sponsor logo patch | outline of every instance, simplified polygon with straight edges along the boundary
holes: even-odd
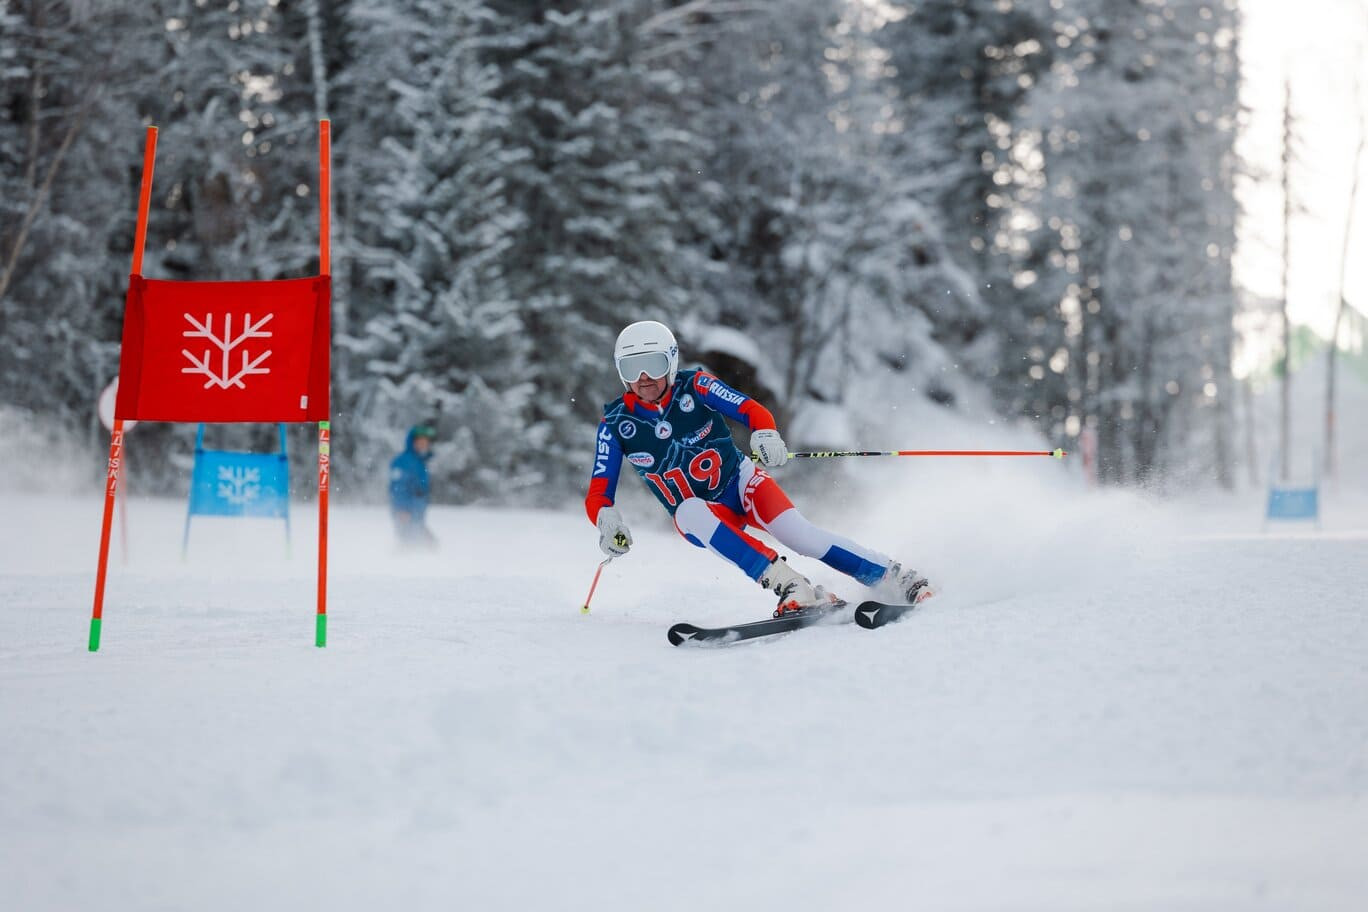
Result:
[[[707,437],[711,432],[713,428],[713,420],[709,420],[700,430],[693,434],[681,439],[682,443],[690,446],[698,443]]]
[[[756,468],[741,492],[741,500],[743,508],[749,516],[755,513],[754,498],[760,486],[770,477],[764,470]]]
[[[710,393],[715,399],[735,405],[740,405],[745,399],[745,397],[719,382],[711,385]]]
[[[607,462],[612,441],[611,432],[607,424],[602,424],[597,439],[596,455],[594,475],[601,475],[607,472]]]
[[[628,461],[635,466],[646,468],[653,466],[655,462],[655,458],[650,452],[634,452],[627,456]]]
[[[629,420],[623,420],[618,427],[618,431],[621,437],[625,439],[630,439],[635,435],[636,431],[635,423]]]
[[[667,421],[662,420],[657,423],[655,427],[655,434],[660,440],[668,439],[672,434],[672,425]]]
[[[679,404],[681,411],[688,413],[692,412],[695,407],[695,402],[692,396],[686,393],[685,395],[681,397]]]

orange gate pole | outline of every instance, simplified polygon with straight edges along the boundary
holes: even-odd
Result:
[[[113,513],[117,492],[122,459],[123,437],[123,419],[116,415],[113,423],[105,489],[105,500],[92,615],[89,636],[88,649],[92,652],[99,650],[102,630],[102,616]],[[146,132],[144,157],[131,269],[131,276],[141,276],[155,158],[157,127],[149,126]]]
[[[330,420],[322,420],[318,426],[318,481],[319,487],[318,564],[316,632],[315,646],[321,648],[326,646],[327,630],[327,557],[328,507],[330,464]],[[319,125],[319,176],[320,236],[319,268],[321,276],[330,277],[330,120],[322,119]]]

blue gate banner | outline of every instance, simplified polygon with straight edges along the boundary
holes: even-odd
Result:
[[[189,513],[203,515],[284,518],[288,515],[289,497],[288,465],[286,454],[204,450],[196,452],[190,495]]]
[[[200,424],[197,435],[182,548],[183,556],[188,545],[191,517],[198,515],[284,519],[287,549],[289,538],[289,505],[290,493],[285,424],[279,424],[279,451],[270,453],[204,449],[204,425]]]
[[[1284,488],[1270,487],[1266,513],[1267,519],[1318,519],[1318,487]]]

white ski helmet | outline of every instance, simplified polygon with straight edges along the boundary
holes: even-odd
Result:
[[[627,385],[637,380],[643,373],[652,378],[667,377],[667,383],[673,385],[678,368],[678,347],[675,337],[664,324],[654,321],[641,321],[630,324],[621,331],[615,343],[614,358],[620,379]]]

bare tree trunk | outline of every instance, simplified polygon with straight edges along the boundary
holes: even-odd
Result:
[[[1280,479],[1286,482],[1290,474],[1290,360],[1291,334],[1288,301],[1290,258],[1290,229],[1292,210],[1290,179],[1293,128],[1290,80],[1285,79],[1282,162],[1283,218],[1282,249],[1282,352],[1279,439]]]
[[[1153,481],[1157,470],[1159,429],[1161,422],[1157,415],[1159,408],[1154,401],[1152,390],[1155,350],[1153,317],[1145,317],[1139,350],[1136,354],[1139,396],[1134,406],[1136,413],[1129,433],[1134,454],[1134,482],[1145,485]]]
[[[92,92],[68,126],[61,142],[48,167],[42,183],[36,190],[12,243],[3,270],[0,274],[0,301],[4,297],[16,271],[18,262],[33,224],[45,204],[56,175],[71,145],[83,126],[96,93]],[[37,154],[36,149],[29,163],[30,179],[36,169]]]
[[[1338,292],[1338,305],[1327,354],[1324,448],[1324,472],[1327,479],[1334,480],[1337,475],[1338,462],[1336,456],[1335,425],[1335,389],[1338,343],[1338,337],[1347,306],[1345,284],[1355,217],[1356,203],[1365,148],[1368,143],[1368,133],[1362,101],[1362,79],[1356,75],[1354,96],[1358,123],[1358,140],[1353,161],[1342,243]]]
[[[1260,480],[1256,442],[1254,405],[1251,380],[1247,377],[1239,381],[1243,405],[1244,429],[1246,457],[1251,485],[1258,487]]]
[[[1236,488],[1235,476],[1235,446],[1236,383],[1231,366],[1231,356],[1233,344],[1233,305],[1222,305],[1221,312],[1223,317],[1214,360],[1215,380],[1217,390],[1215,423],[1216,479],[1219,486],[1225,491],[1232,491]],[[1230,301],[1230,297],[1222,296],[1222,300]]]

